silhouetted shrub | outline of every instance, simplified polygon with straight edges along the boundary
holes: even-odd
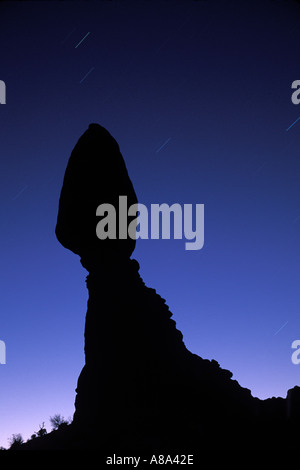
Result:
[[[13,434],[11,438],[9,440],[10,447],[8,447],[12,450],[15,450],[20,448],[24,441],[22,435],[18,433],[19,434]]]
[[[68,425],[69,424],[68,420],[65,420],[65,419],[62,415],[58,414],[56,414],[52,417],[50,417],[50,422],[52,426],[52,430],[57,430]]]

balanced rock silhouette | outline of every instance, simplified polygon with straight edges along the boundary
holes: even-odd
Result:
[[[295,428],[299,414],[299,392],[298,387],[289,392],[290,401],[279,398],[261,400],[252,397],[250,390],[243,388],[233,379],[230,371],[222,369],[216,361],[203,359],[187,349],[165,300],[158,295],[155,290],[146,286],[140,276],[138,262],[131,258],[135,247],[135,239],[99,239],[96,235],[96,208],[103,203],[113,204],[117,211],[119,196],[128,196],[128,206],[138,201],[117,142],[104,127],[92,123],[76,144],[68,163],[60,196],[56,230],[56,236],[62,245],[80,256],[82,265],[88,270],[87,285],[89,294],[85,328],[85,365],[78,379],[71,437],[59,444],[63,448],[126,450],[182,451],[187,450],[196,452],[202,449],[257,448],[297,447]]]

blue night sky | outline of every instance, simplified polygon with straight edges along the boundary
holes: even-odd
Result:
[[[58,244],[54,233],[60,191],[67,162],[75,143],[91,122],[96,122],[107,128],[118,142],[140,202],[148,206],[154,203],[205,204],[205,245],[200,251],[185,251],[185,240],[139,240],[133,257],[139,261],[143,280],[166,300],[188,349],[204,358],[213,359],[234,373],[232,377],[258,397],[285,396],[288,389],[300,384],[300,367],[291,362],[291,343],[300,337],[300,121],[291,126],[300,115],[300,107],[291,102],[292,82],[300,78],[300,63],[297,48],[300,42],[300,4],[294,1],[251,0],[205,1],[113,1],[1,2],[0,7],[0,79],[6,82],[6,104],[0,106],[1,185],[0,339],[6,343],[7,363],[0,366],[0,445],[7,447],[9,436],[20,432],[26,440],[43,423],[50,430],[49,417],[59,412],[66,418],[73,416],[76,381],[84,364],[83,337],[87,297],[85,282],[86,272],[75,255]]]

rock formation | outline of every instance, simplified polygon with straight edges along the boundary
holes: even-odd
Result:
[[[296,423],[299,414],[300,388],[296,387],[288,393],[287,399],[275,398],[264,400],[253,398],[250,391],[242,387],[233,379],[230,371],[222,369],[216,361],[202,359],[188,350],[165,301],[153,289],[146,286],[140,276],[138,262],[131,258],[135,245],[135,240],[99,240],[95,234],[97,206],[103,202],[117,205],[119,195],[127,195],[130,204],[136,203],[137,199],[117,143],[103,127],[92,123],[75,146],[68,163],[60,199],[56,233],[61,244],[81,257],[81,262],[88,271],[87,284],[89,295],[85,331],[85,365],[78,380],[74,418],[71,427],[61,435],[57,433],[41,438],[39,443],[25,444],[25,448],[97,449],[118,452],[132,451],[178,452],[186,450],[192,453],[207,449],[214,449],[293,448],[297,447]]]
[[[114,138],[110,135],[108,131],[98,124],[90,124],[88,130],[80,137],[72,152],[66,169],[60,197],[56,229],[55,230],[57,238],[62,245],[80,256],[82,264],[90,271],[97,266],[111,263],[115,259],[129,259],[135,247],[135,241],[130,238],[124,239],[113,239],[99,240],[96,235],[96,225],[97,221],[96,212],[98,205],[105,203],[111,204],[116,208],[117,216],[117,234],[119,216],[118,209],[119,195],[127,196],[128,206],[137,203],[137,198],[118,145]],[[135,218],[129,217],[129,222]]]

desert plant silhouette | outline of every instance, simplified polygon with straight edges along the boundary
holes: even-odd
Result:
[[[11,438],[9,439],[10,449],[11,450],[17,450],[20,448],[24,441],[22,436],[19,432],[18,434],[13,434]]]
[[[52,430],[57,430],[70,424],[68,420],[66,420],[63,416],[59,414],[55,414],[54,416],[50,417],[50,421],[52,428]]]

